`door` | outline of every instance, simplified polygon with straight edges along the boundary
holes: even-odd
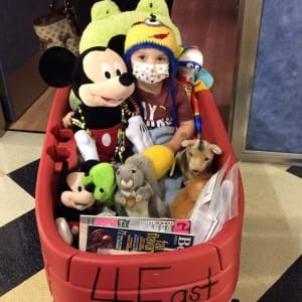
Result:
[[[5,0],[0,2],[0,35],[1,39],[0,48],[0,60],[2,64],[2,72],[4,77],[7,94],[4,103],[5,117],[10,122],[14,121],[23,114],[23,113],[37,98],[45,89],[46,87],[39,75],[38,69],[39,49],[39,42],[34,32],[32,23],[35,18],[48,13],[49,0],[29,0],[25,1],[21,0]]]

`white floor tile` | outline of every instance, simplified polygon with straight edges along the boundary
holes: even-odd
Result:
[[[13,289],[0,298],[1,302],[39,302],[52,302],[53,300],[50,295],[47,285],[46,277],[44,269],[27,280],[17,287]]]
[[[40,158],[44,136],[44,134],[28,133],[23,132],[7,131],[4,136],[0,138],[0,172],[7,174],[39,158]]]
[[[20,216],[26,213],[34,208],[34,198],[25,191],[23,189],[7,176],[2,176],[4,177],[0,177],[0,197],[1,195],[0,202],[0,227],[6,224]]]
[[[254,292],[264,294],[280,277],[296,259],[300,256],[302,248],[302,214],[301,207],[302,185],[302,179],[297,177],[274,165],[266,164],[241,163],[240,166],[243,178],[245,193],[245,214],[241,258],[241,271],[238,286],[238,290],[245,288],[246,280],[252,280],[258,281],[253,283]],[[253,301],[247,300],[243,299],[243,301]]]

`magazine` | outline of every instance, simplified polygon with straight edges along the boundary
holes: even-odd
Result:
[[[189,234],[191,230],[191,221],[188,219],[181,219],[159,218],[137,217],[108,216],[82,215],[80,215],[80,224],[84,224],[93,225],[123,228],[141,230],[153,231],[157,232],[180,233],[184,233]]]
[[[187,234],[166,233],[158,232],[153,232],[141,230],[136,230],[124,228],[101,226],[85,224],[82,224],[82,229],[80,244],[80,250],[89,252],[100,253],[105,249],[111,249],[123,251],[148,252],[159,252],[176,250],[186,248],[192,246],[194,241],[194,236]],[[83,226],[87,230],[83,231]]]

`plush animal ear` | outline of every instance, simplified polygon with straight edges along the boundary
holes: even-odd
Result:
[[[112,16],[113,15],[118,14],[121,12],[119,8],[113,1],[109,0],[105,0],[103,1],[99,1],[95,3],[92,7],[91,12],[91,18],[92,22],[95,21],[102,20]]]
[[[82,165],[80,170],[82,171],[80,172],[84,172],[86,176],[89,175],[89,172],[91,168],[101,162],[97,161],[98,160],[89,160],[85,162]]]
[[[160,0],[140,0],[137,6],[136,11],[136,12],[140,12],[157,15],[169,17],[169,10],[166,1]]]
[[[210,144],[209,147],[212,152],[217,155],[219,155],[223,153],[222,149],[218,146],[214,144]]]
[[[71,84],[72,80],[72,75],[75,64],[77,59],[75,55],[70,51],[64,48],[60,47],[53,47],[46,50],[40,59],[39,66],[39,70],[41,75],[43,79],[48,85],[56,87],[63,87]]]
[[[184,147],[193,146],[196,142],[196,140],[184,140],[183,142],[182,140],[181,146]]]
[[[108,43],[108,47],[116,52],[121,56],[123,56],[124,52],[124,48],[125,40],[126,36],[124,35],[117,35],[113,37],[112,37]]]

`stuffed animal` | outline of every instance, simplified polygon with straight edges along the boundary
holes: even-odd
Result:
[[[204,140],[197,139],[193,140],[187,140],[183,141],[182,146],[186,148],[178,154],[176,158],[177,163],[185,178],[186,179],[185,186],[176,196],[172,202],[170,208],[171,216],[174,218],[181,219],[188,218],[196,202],[199,195],[212,175],[211,170],[211,166],[213,162],[214,156],[222,154],[221,148]]]
[[[177,219],[188,219],[197,200],[199,195],[203,189],[210,178],[212,174],[205,172],[201,173],[203,174],[196,175],[189,179],[186,184],[185,188],[181,189],[171,204],[170,209],[171,217]]]
[[[85,29],[82,35],[80,43],[80,53],[92,47],[99,46],[107,46],[112,37],[125,36],[132,25],[136,22],[143,21],[150,16],[150,14],[156,15],[158,19],[172,29],[175,34],[178,44],[181,45],[181,39],[179,30],[172,21],[169,15],[169,12],[167,4],[164,0],[140,0],[135,11],[127,11],[121,12],[114,2],[110,0],[104,0],[95,3],[92,8],[91,13],[91,21]]]
[[[67,163],[63,161],[63,167],[59,178],[58,189],[58,197],[60,200],[60,204],[56,209],[56,223],[58,231],[63,240],[68,244],[71,245],[78,234],[78,230],[79,218],[81,214],[98,214],[104,210],[108,212],[110,210],[105,208],[103,204],[97,203],[93,193],[87,190],[84,185],[85,174],[89,173],[90,169],[100,162],[94,161],[87,161],[81,166],[80,170],[75,170],[69,171]]]
[[[192,87],[185,87],[189,97],[192,92],[196,93],[203,90],[210,89],[213,85],[214,81],[213,77],[209,72],[205,70],[203,66],[204,60],[202,52],[196,47],[191,46],[184,49],[184,50],[178,59],[178,63],[179,67],[178,72],[178,76],[179,80],[184,84],[188,84]]]
[[[200,91],[210,89],[213,84],[214,80],[212,76],[203,68],[203,55],[200,50],[196,47],[191,46],[186,48],[180,56],[178,60],[179,69],[178,70],[178,79],[184,87],[187,94],[191,102],[191,104],[194,114],[195,130],[197,138],[200,138],[202,130],[202,121],[198,99],[195,95]]]
[[[185,180],[188,180],[194,176],[198,175],[204,172],[209,170],[210,167],[215,155],[219,155],[222,154],[222,149],[218,146],[214,144],[210,144],[207,140],[193,139],[195,140],[184,140],[181,145],[185,148],[176,155],[176,165],[180,170],[182,175],[184,176]]]
[[[114,194],[116,187],[115,174],[114,169],[112,165],[108,163],[98,163],[91,168],[88,173],[84,176],[82,180],[83,184],[87,191],[92,193],[96,203],[104,205],[110,208],[113,206],[113,202]]]
[[[110,208],[113,204],[113,196],[116,186],[114,172],[112,165],[105,163],[99,163],[98,161],[90,160],[82,164],[80,171],[68,171],[66,163],[63,163],[63,168],[60,176],[59,187],[58,191],[61,204],[56,210],[56,223],[59,234],[66,243],[70,245],[74,242],[76,237],[78,236],[80,214],[93,215],[113,215],[114,213]]]
[[[60,199],[63,205],[69,208],[73,208],[77,210],[82,211],[87,209],[93,206],[95,200],[92,193],[86,190],[83,181],[85,174],[86,173],[78,171],[79,172],[71,172],[67,175],[66,180],[66,185],[67,185],[66,189],[62,191]]]
[[[110,0],[103,0],[95,3],[91,10],[91,22],[88,24],[83,33],[80,42],[80,53],[81,53],[90,48],[98,46],[102,46],[107,47],[112,39],[123,41],[128,31],[134,23],[145,20],[147,18],[152,14],[156,15],[162,22],[172,29],[176,37],[178,46],[182,44],[179,30],[172,21],[169,15],[167,4],[164,0],[140,0],[135,11],[123,11],[122,13],[114,2]],[[74,111],[80,103],[81,103],[75,94],[71,91],[69,100],[70,106]]]
[[[116,177],[118,190],[115,196],[115,200],[116,210],[118,214],[123,216],[148,217],[166,217],[168,214],[168,209],[161,198],[161,193],[152,168],[152,164],[148,158],[140,154],[136,154],[126,160],[125,164],[120,166],[116,173]]]
[[[47,50],[41,57],[39,66],[40,72],[45,82],[54,87],[63,87],[71,84],[73,92],[82,101],[71,118],[72,127],[77,146],[84,160],[100,160],[103,162],[108,162],[117,157],[120,159],[130,150],[127,146],[124,133],[126,126],[126,110],[121,105],[127,100],[134,90],[134,77],[127,70],[127,68],[122,58],[117,51],[122,51],[120,44],[113,40],[109,47],[95,47],[85,50],[77,59],[71,52],[66,49],[58,47],[54,47]]]

